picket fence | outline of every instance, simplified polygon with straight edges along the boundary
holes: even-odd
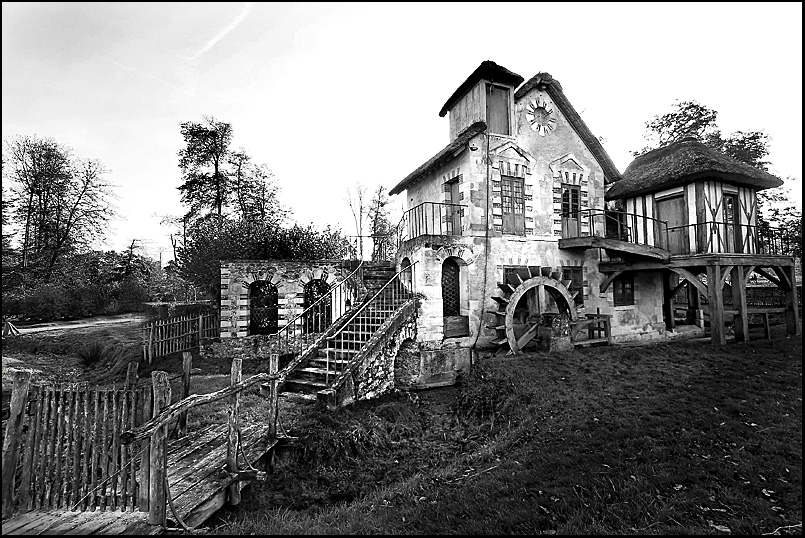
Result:
[[[170,318],[144,323],[142,327],[143,355],[146,362],[150,364],[155,358],[167,355],[176,352],[188,350],[199,345],[202,339],[217,337],[219,333],[219,317],[217,312],[209,314],[175,316]]]

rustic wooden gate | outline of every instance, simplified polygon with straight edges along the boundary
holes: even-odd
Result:
[[[142,471],[148,472],[148,454],[145,445],[125,445],[120,442],[120,433],[145,422],[145,409],[151,409],[151,387],[116,387],[105,389],[83,385],[31,385],[15,380],[15,393],[4,442],[3,459],[3,518],[10,516],[15,507],[21,512],[56,509],[79,510],[115,510],[130,511],[147,508],[148,491],[142,491],[139,485],[147,482],[137,474]]]

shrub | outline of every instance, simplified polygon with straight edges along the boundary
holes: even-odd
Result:
[[[470,418],[490,423],[490,427],[494,428],[496,422],[510,419],[519,408],[525,407],[528,398],[526,392],[519,385],[517,377],[511,372],[500,369],[492,369],[482,363],[473,367],[472,372],[462,385],[453,407],[454,414],[460,418],[466,419]]]
[[[83,366],[88,368],[96,365],[106,358],[108,352],[106,346],[102,343],[98,341],[93,341],[76,351],[79,359],[80,359]]]

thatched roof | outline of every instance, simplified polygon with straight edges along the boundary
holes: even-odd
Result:
[[[429,172],[453,158],[456,152],[476,135],[483,132],[488,128],[484,121],[479,121],[474,123],[461,132],[454,140],[430,159],[420,166],[389,191],[390,195],[398,194],[420,179]]]
[[[530,91],[535,88],[546,91],[553,101],[593,155],[601,166],[605,177],[605,185],[619,180],[622,176],[600,142],[592,133],[585,123],[566,97],[558,80],[554,79],[549,73],[541,72],[530,79],[515,92],[515,100],[521,99]]]
[[[523,82],[524,78],[518,74],[514,73],[490,60],[481,63],[479,67],[458,87],[444,105],[439,113],[439,117],[444,117],[452,105],[456,102],[480,80],[484,79],[509,85],[516,87]]]
[[[658,191],[686,184],[702,178],[710,178],[728,182],[733,184],[749,186],[759,190],[781,186],[783,182],[779,178],[752,166],[727,156],[720,152],[705,145],[694,137],[685,137],[667,146],[650,151],[637,157],[627,168],[623,175],[623,179],[615,182],[605,194],[607,200],[621,199]]]

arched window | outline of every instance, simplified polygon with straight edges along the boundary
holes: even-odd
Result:
[[[330,286],[326,281],[327,274],[325,272],[320,279],[313,279],[307,282],[304,286],[304,308],[307,309],[312,306],[314,307],[303,316],[303,328],[305,332],[322,332],[327,329],[332,322],[332,301],[330,295]],[[320,301],[318,300],[324,296]]]
[[[278,291],[277,286],[268,281],[263,280],[259,280],[251,283],[249,287],[250,299],[250,334],[254,335],[259,334],[275,334],[278,330]]]
[[[447,258],[442,265],[442,288],[443,310],[443,316],[460,316],[460,295],[459,272],[459,266],[453,258]]]

